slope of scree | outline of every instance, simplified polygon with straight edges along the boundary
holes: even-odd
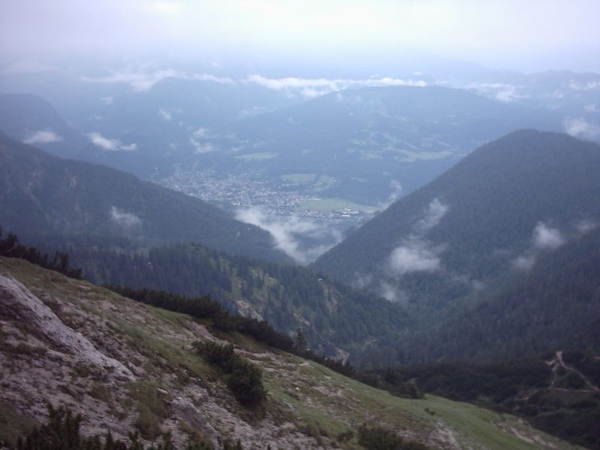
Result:
[[[35,267],[24,261],[0,258],[1,331],[0,336],[1,383],[0,400],[0,439],[11,439],[29,423],[46,421],[46,403],[66,406],[83,417],[82,432],[88,435],[111,431],[116,438],[126,439],[129,432],[137,429],[145,439],[155,439],[161,432],[171,431],[176,448],[180,448],[191,432],[197,432],[218,446],[225,439],[240,440],[244,448],[290,449],[295,448],[360,448],[356,435],[357,423],[378,424],[407,439],[419,441],[434,449],[482,448],[487,449],[573,449],[577,448],[535,430],[513,417],[432,396],[422,400],[400,399],[334,373],[315,363],[267,348],[241,335],[214,336],[203,321],[195,321],[186,316],[146,306],[86,283]],[[248,410],[238,404],[226,388],[222,374],[192,350],[194,341],[235,343],[235,353],[261,368],[267,397],[259,410]]]

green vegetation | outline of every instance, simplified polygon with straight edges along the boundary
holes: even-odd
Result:
[[[548,442],[547,448],[575,448],[534,430],[510,415],[501,415],[488,410],[430,395],[420,399],[399,398],[338,374],[319,364],[268,347],[249,338],[241,339],[238,333],[220,336],[236,342],[244,349],[240,351],[244,358],[262,369],[262,382],[269,394],[260,408],[279,423],[291,423],[294,428],[326,446],[332,444],[351,450],[359,449],[356,424],[366,423],[368,427],[379,427],[396,432],[406,440],[417,439],[435,448],[444,448],[448,438],[465,447],[481,447],[493,450],[532,450],[540,446],[526,442]],[[36,295],[43,292],[76,309],[83,308],[90,314],[102,317],[102,321],[113,323],[109,329],[118,335],[126,355],[138,354],[141,360],[147,360],[143,368],[153,375],[153,381],[143,378],[139,389],[137,383],[127,384],[129,393],[118,403],[130,412],[133,424],[136,420],[141,402],[160,419],[162,402],[154,397],[159,388],[168,388],[167,400],[180,394],[185,399],[188,383],[200,383],[219,403],[227,400],[218,394],[222,384],[215,381],[219,379],[226,381],[227,375],[215,376],[221,369],[202,366],[202,360],[188,349],[193,337],[190,332],[199,328],[189,317],[176,313],[138,305],[126,299],[83,282],[70,280],[32,266],[26,262],[0,258],[2,274],[10,274],[26,285]],[[188,381],[173,377],[180,367],[201,367],[191,371]],[[224,426],[217,421],[217,429],[229,438],[237,439],[229,425]],[[246,422],[249,416],[230,402],[228,409]],[[231,444],[227,448],[241,448],[243,442]],[[42,359],[43,355],[24,355],[28,358]],[[173,356],[176,348],[182,354]],[[176,414],[175,407],[169,414]],[[132,388],[138,388],[138,394]]]
[[[412,441],[406,441],[391,431],[379,426],[368,426],[364,424],[358,428],[358,441],[360,445],[369,450],[427,450],[428,447],[420,443]]]
[[[281,178],[282,180],[291,182],[295,183],[304,184],[314,181],[316,177],[316,173],[298,173],[296,174],[292,174],[282,175]]]
[[[375,207],[360,204],[346,200],[337,198],[331,198],[327,199],[313,200],[303,203],[297,207],[300,209],[326,211],[338,211],[346,209],[359,211],[369,213],[373,213],[376,209]]]
[[[237,400],[243,405],[247,407],[257,407],[266,399],[266,391],[262,383],[262,375],[261,371],[257,366],[241,356],[234,351],[233,345],[221,345],[211,341],[202,342],[198,341],[193,345],[197,352],[208,362],[219,367],[227,376],[226,384]]]
[[[80,435],[81,415],[75,415],[69,410],[62,407],[57,409],[48,406],[49,419],[47,424],[33,428],[33,430],[18,438],[17,450],[177,450],[173,443],[170,434],[166,433],[156,442],[147,447],[142,444],[137,433],[129,433],[129,444],[120,440],[115,440],[110,433],[101,438],[97,435],[89,437]],[[187,444],[182,450],[215,450],[211,442],[200,439],[196,436],[192,436]],[[239,440],[236,444],[226,440],[220,449],[225,450],[244,450]]]
[[[276,329],[290,336],[301,326],[310,349],[316,353],[329,356],[336,355],[338,347],[352,353],[352,363],[360,361],[365,353],[370,352],[373,344],[390,342],[399,337],[408,320],[406,313],[386,300],[350,288],[324,276],[316,275],[306,268],[273,264],[220,253],[195,244],[179,245],[144,250],[109,240],[92,240],[88,246],[83,237],[70,243],[60,240],[48,240],[41,248],[50,250],[56,248],[68,253],[73,261],[84,269],[86,279],[96,284],[127,286],[135,290],[148,289],[166,291],[197,299],[207,295],[230,312],[238,311],[247,314],[257,313]],[[195,314],[191,309],[180,305],[173,310]],[[119,291],[130,297],[131,292]],[[159,296],[148,302],[160,301]]]
[[[547,363],[553,359],[553,355],[546,355],[542,358],[518,360],[477,366],[460,363],[433,364],[401,367],[378,372],[383,380],[383,386],[393,392],[395,386],[402,388],[409,382],[415,383],[422,391],[458,401],[468,402],[501,412],[520,416],[536,427],[560,438],[591,449],[600,449],[600,394],[589,387],[579,373],[563,369],[556,360],[554,367]],[[565,352],[563,356],[566,364],[570,364],[590,381],[596,379],[600,365],[596,356],[589,352]]]
[[[78,279],[82,278],[82,269],[75,269],[70,266],[69,255],[63,252],[55,252],[52,258],[45,254],[40,253],[35,247],[20,244],[16,235],[9,233],[3,240],[3,231],[0,226],[0,255],[6,257],[23,259],[47,269],[55,271],[72,278]]]

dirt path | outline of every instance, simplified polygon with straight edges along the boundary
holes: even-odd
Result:
[[[563,355],[563,351],[557,351],[555,359],[562,368],[567,371],[572,372],[578,375],[587,385],[590,389],[600,394],[600,389],[591,382],[586,376],[576,369],[568,365],[564,362]]]

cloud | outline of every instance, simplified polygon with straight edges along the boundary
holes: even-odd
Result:
[[[406,303],[408,299],[407,294],[396,286],[386,281],[382,281],[379,286],[379,295],[391,302],[398,303]]]
[[[388,269],[395,275],[404,275],[410,272],[433,272],[441,269],[441,261],[440,256],[444,249],[444,246],[439,246],[433,247],[429,242],[425,240],[425,234],[438,225],[449,210],[449,206],[442,203],[438,198],[434,198],[427,207],[422,216],[414,225],[412,233],[404,240],[402,244],[393,250],[388,259]]]
[[[128,230],[141,225],[141,219],[137,216],[135,214],[124,211],[114,206],[111,206],[109,216],[112,221],[123,229]]]
[[[114,102],[114,98],[110,96],[106,96],[108,97],[101,97],[100,100],[103,103],[108,106],[112,104]]]
[[[128,145],[124,145],[120,140],[116,139],[109,139],[96,132],[88,134],[89,140],[95,145],[106,151],[133,151],[137,150],[137,144],[133,143]]]
[[[134,91],[143,92],[151,90],[157,84],[168,79],[175,79],[190,80],[206,82],[213,82],[225,84],[236,84],[231,78],[225,77],[218,77],[213,75],[202,73],[196,73],[190,74],[172,69],[154,69],[152,64],[144,64],[134,67],[130,66],[119,70],[109,70],[110,74],[104,77],[95,78],[91,77],[82,77],[81,79],[87,82],[109,84],[128,84]]]
[[[51,143],[58,142],[64,139],[56,133],[52,129],[46,128],[48,129],[39,130],[31,133],[22,141],[26,144],[32,145],[41,144],[46,144]]]
[[[424,215],[417,223],[415,227],[415,231],[420,234],[424,234],[439,224],[442,219],[447,213],[449,210],[449,206],[444,204],[436,197],[430,202]]]
[[[226,84],[233,85],[237,83],[234,80],[228,77],[220,77],[209,74],[204,73],[196,74],[189,75],[189,79],[197,81],[212,82],[220,84]]]
[[[309,264],[332,247],[341,241],[342,237],[338,231],[318,222],[301,219],[295,216],[285,217],[270,216],[259,208],[240,209],[235,214],[238,220],[258,226],[270,232],[273,237],[276,247],[284,252],[300,264]]]
[[[568,118],[563,121],[563,125],[566,133],[570,135],[578,138],[589,139],[594,139],[600,136],[600,126],[591,123],[587,121],[584,118],[581,117],[577,118]]]
[[[515,101],[526,98],[529,96],[518,94],[517,91],[521,87],[503,83],[476,83],[468,86],[468,88],[473,89],[485,96],[491,98],[507,103]]]
[[[56,70],[56,67],[48,65],[32,60],[23,60],[12,63],[8,66],[0,71],[0,75],[27,74],[34,74]]]
[[[425,243],[420,241],[415,240],[395,249],[390,256],[389,261],[389,265],[394,274],[403,275],[410,272],[432,272],[437,271],[440,267],[441,262],[439,256],[436,251],[428,249]]]
[[[518,257],[512,261],[512,267],[518,270],[527,271],[531,270],[534,265],[536,261],[536,256],[532,254],[523,255]]]
[[[596,228],[597,224],[594,221],[590,220],[581,220],[576,224],[576,228],[579,233],[582,234],[586,234]]]
[[[576,82],[578,81],[572,80],[571,80],[568,85],[570,89],[578,91],[600,90],[600,81]]]
[[[543,222],[538,222],[532,233],[532,243],[531,248],[513,260],[511,263],[513,267],[518,270],[529,271],[535,265],[539,253],[546,250],[554,250],[563,245],[566,241],[559,229],[551,227]]]
[[[565,240],[558,229],[550,227],[542,222],[539,222],[536,226],[533,233],[533,243],[535,248],[540,249],[555,249],[559,247],[564,244]]]
[[[174,114],[177,113],[182,112],[182,110],[178,108],[159,108],[159,109],[158,113],[161,118],[166,121],[171,121],[173,117]]]
[[[200,127],[191,134],[195,137],[208,137],[210,131],[208,128]]]
[[[387,199],[379,206],[377,210],[382,211],[386,209],[397,200],[400,198],[403,192],[403,188],[400,182],[393,179],[390,183],[391,192]]]
[[[257,74],[249,76],[243,80],[244,83],[255,84],[272,90],[281,91],[288,93],[295,91],[304,97],[311,98],[350,88],[367,87],[402,86],[414,86],[423,87],[427,85],[426,81],[418,80],[393,78],[387,77],[379,78],[357,79],[338,79],[316,78],[299,78],[295,77],[277,78],[268,78]]]
[[[218,150],[216,146],[211,143],[205,142],[201,142],[191,137],[190,142],[194,148],[194,153],[197,154],[202,154],[214,152]]]

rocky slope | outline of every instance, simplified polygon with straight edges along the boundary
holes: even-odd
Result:
[[[313,362],[267,348],[241,335],[213,336],[207,324],[182,315],[148,307],[82,281],[72,280],[21,261],[0,259],[0,439],[9,442],[30,423],[46,421],[46,404],[63,405],[83,415],[83,434],[111,432],[117,437],[126,438],[129,431],[138,429],[146,439],[155,439],[162,431],[171,431],[176,445],[181,445],[192,431],[196,431],[217,445],[225,439],[241,440],[244,449],[265,448],[269,444],[272,449],[342,448],[357,449],[356,429],[361,423],[374,424],[391,429],[403,437],[421,442],[434,449],[505,449],[576,448],[533,429],[514,417],[431,396],[421,400],[400,399],[337,374]],[[229,393],[219,373],[193,352],[192,345],[197,340],[228,340],[234,343],[238,353],[261,367],[268,398],[259,409],[243,409]]]

